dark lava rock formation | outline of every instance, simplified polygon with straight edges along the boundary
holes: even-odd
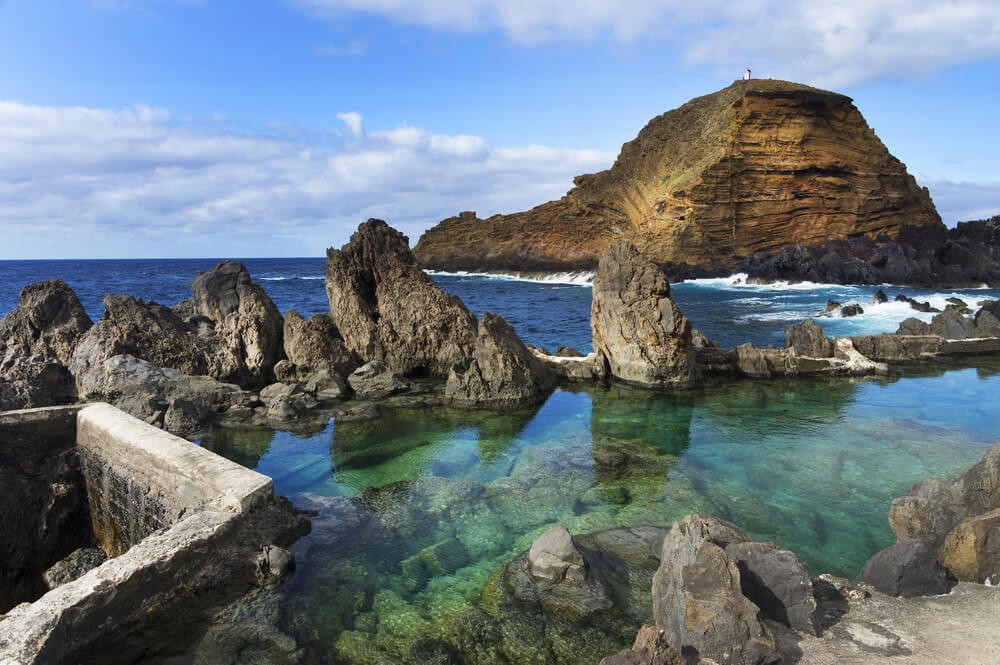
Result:
[[[848,97],[790,82],[767,80],[738,81],[722,90],[691,101],[650,121],[634,140],[625,144],[611,169],[575,178],[575,187],[561,199],[542,204],[532,210],[480,220],[468,212],[446,220],[424,233],[414,251],[423,266],[436,269],[503,270],[560,270],[594,268],[601,252],[617,239],[625,237],[656,262],[674,266],[674,273],[738,270],[749,257],[769,257],[788,245],[810,247],[862,237],[871,241],[895,238],[905,226],[939,235],[947,234],[926,190],[918,186],[903,164],[889,153]]]

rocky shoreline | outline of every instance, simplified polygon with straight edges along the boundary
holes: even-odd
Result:
[[[103,319],[92,323],[73,292],[58,279],[23,288],[19,305],[0,321],[0,406],[2,410],[81,401],[107,401],[146,422],[176,433],[193,433],[220,421],[260,424],[290,423],[335,410],[342,419],[379,417],[379,400],[502,410],[540,404],[558,384],[620,382],[655,390],[678,390],[735,381],[789,377],[886,375],[893,366],[1000,352],[1000,307],[986,302],[974,314],[955,304],[928,323],[908,319],[897,333],[828,339],[811,319],[789,327],[783,348],[719,347],[699,333],[672,300],[667,272],[627,241],[614,242],[601,256],[594,277],[591,325],[595,352],[583,357],[568,349],[555,356],[526,346],[503,318],[488,313],[478,320],[459,299],[447,295],[419,268],[405,237],[380,220],[368,220],[341,250],[328,250],[326,283],[331,312],[305,319],[292,309],[283,316],[240,263],[224,261],[191,281],[191,298],[171,307],[122,295],[107,295]],[[681,656],[719,663],[781,663],[789,630],[815,637],[823,633],[823,616],[875,591],[905,596],[946,592],[956,579],[979,583],[1000,581],[1000,561],[990,545],[1000,503],[1000,446],[969,472],[949,483],[927,480],[894,504],[889,519],[900,543],[872,558],[854,586],[844,581],[810,579],[792,553],[751,541],[738,527],[708,516],[694,515],[665,530],[607,536],[572,536],[563,529],[549,530],[529,552],[505,565],[499,579],[506,605],[557,616],[568,624],[610,617],[618,634],[641,615],[646,590],[609,580],[627,559],[650,569],[656,629],[641,631],[634,649],[606,663],[676,663]]]

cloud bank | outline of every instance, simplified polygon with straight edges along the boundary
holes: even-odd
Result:
[[[467,34],[499,32],[515,43],[582,42],[607,37],[626,43],[641,40],[672,42],[679,47],[686,65],[711,67],[720,71],[738,72],[748,65],[765,77],[793,79],[836,88],[883,78],[918,77],[952,66],[1000,56],[1000,4],[993,0],[841,0],[835,3],[818,3],[813,0],[703,0],[695,4],[684,0],[633,0],[625,5],[616,0],[553,0],[545,3],[511,0],[287,0],[308,13],[319,18],[338,18],[355,14],[376,16],[398,23]]]
[[[413,242],[423,229],[466,208],[486,214],[519,210],[564,194],[576,174],[607,168],[615,155],[587,150],[566,150],[542,146],[498,147],[477,136],[435,134],[412,126],[367,132],[358,113],[342,113],[336,130],[320,134],[256,135],[176,126],[167,111],[142,107],[116,111],[78,107],[44,107],[0,101],[0,224],[7,238],[0,245],[0,258],[63,256],[111,256],[320,255],[326,246],[342,244],[363,219],[380,216],[410,235]]]
[[[477,136],[436,134],[413,126],[368,131],[359,113],[340,113],[337,129],[312,135],[301,131],[275,135],[245,134],[176,125],[167,111],[140,106],[118,111],[78,107],[45,107],[0,101],[0,226],[4,233],[0,258],[119,256],[257,256],[320,255],[324,247],[343,244],[361,220],[379,216],[407,233],[414,243],[421,232],[443,218],[469,208],[483,215],[522,210],[563,195],[576,175],[609,167],[615,155],[596,151],[558,149],[544,146],[498,147]],[[1000,182],[978,183],[926,181],[946,223],[1000,213]]]

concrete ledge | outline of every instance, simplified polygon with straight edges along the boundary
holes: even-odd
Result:
[[[93,453],[149,493],[154,493],[167,512],[171,524],[187,513],[211,507],[237,512],[250,510],[269,501],[273,492],[273,483],[270,478],[234,463],[176,436],[152,426],[105,403],[95,403],[80,410],[77,417],[77,445],[80,450]]]

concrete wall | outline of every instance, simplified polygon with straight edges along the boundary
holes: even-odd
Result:
[[[156,530],[174,525],[186,515],[209,508],[240,512],[263,504],[272,498],[273,483],[269,478],[229,461],[169,433],[151,426],[107,404],[91,404],[80,410],[77,417],[77,447],[83,466],[95,535],[101,548],[110,555],[117,556]]]
[[[74,445],[78,406],[40,408],[0,413],[0,614],[18,603],[38,598],[46,589],[41,576],[46,569],[76,549],[90,543],[90,532],[86,498]]]
[[[308,524],[274,499],[270,479],[143,422],[107,404],[93,404],[52,418],[49,425],[60,439],[74,430],[80,454],[86,459],[88,492],[93,499],[94,524],[112,524],[109,515],[126,515],[133,523],[108,527],[117,534],[112,541],[128,550],[75,580],[54,589],[32,603],[22,603],[0,618],[0,665],[31,663],[103,663],[132,662],[138,653],[152,653],[171,630],[190,639],[214,609],[268,578],[260,561],[262,549],[271,544],[286,546],[308,531]],[[6,421],[19,437],[25,424],[45,416],[0,414],[0,434]]]

